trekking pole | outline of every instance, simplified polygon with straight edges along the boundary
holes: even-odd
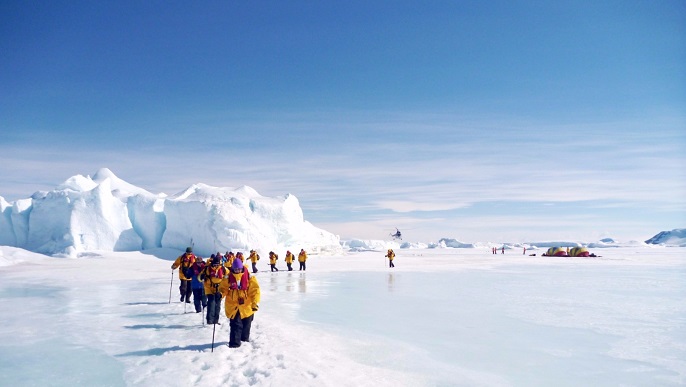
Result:
[[[211,352],[213,352],[214,343],[215,335],[216,324],[217,323],[213,324],[213,332],[212,341]]]
[[[171,297],[173,282],[173,277],[174,271],[172,268],[170,284],[169,299],[169,305],[171,302]]]

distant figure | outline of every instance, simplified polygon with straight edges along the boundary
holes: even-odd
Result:
[[[289,249],[286,254],[285,259],[287,265],[288,271],[292,271],[293,270],[292,265],[294,258],[293,254],[292,254]]]
[[[269,254],[269,263],[271,267],[271,272],[278,271],[280,270],[276,267],[276,266],[278,258],[278,255],[272,251],[270,251]]]
[[[298,257],[299,267],[299,271],[305,271],[306,269],[306,265],[307,255],[303,248],[301,250]]]
[[[523,250],[523,255],[526,255],[526,247],[524,247]]]
[[[251,250],[250,252],[249,259],[251,260],[252,266],[252,271],[253,273],[257,273],[258,271],[257,266],[257,262],[260,258],[256,251],[255,250]]]
[[[503,246],[501,250],[501,254],[504,254],[505,249],[504,246]]]
[[[384,256],[389,258],[389,266],[390,268],[394,268],[394,264],[393,262],[395,255],[394,251],[392,249],[388,249],[387,254]]]

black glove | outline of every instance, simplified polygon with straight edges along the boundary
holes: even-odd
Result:
[[[258,305],[253,305],[252,307],[252,311],[257,311],[258,309]]]

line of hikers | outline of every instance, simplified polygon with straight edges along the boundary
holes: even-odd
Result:
[[[192,247],[188,247],[185,252],[175,260],[171,267],[172,271],[179,268],[179,278],[181,282],[179,289],[181,302],[191,303],[190,298],[193,294],[193,301],[196,313],[200,313],[203,309],[207,308],[206,319],[208,324],[219,324],[219,315],[221,311],[221,299],[225,298],[225,313],[230,322],[230,334],[229,347],[234,348],[240,347],[241,342],[249,342],[250,329],[254,314],[259,309],[260,289],[256,277],[250,275],[249,271],[244,264],[245,259],[242,252],[228,252],[223,255],[219,253],[213,254],[206,261],[193,253]],[[255,250],[251,250],[249,258],[252,264],[253,273],[259,272],[256,265],[260,255]],[[305,270],[307,255],[302,248],[298,258],[300,265],[300,270]],[[270,265],[273,271],[278,271],[275,264],[279,257],[274,253],[270,251]],[[289,271],[292,271],[293,254],[289,250],[285,258]]]
[[[302,248],[297,258],[299,263],[299,271],[306,271],[306,266],[307,254]],[[280,270],[276,266],[278,260],[278,256],[279,255],[270,250],[269,255],[269,262],[270,268],[272,272]],[[295,260],[295,256],[288,250],[284,259],[286,263],[288,271],[293,271],[292,264]],[[257,271],[255,264],[256,261],[253,261],[253,273],[256,273]],[[257,260],[259,260],[259,256],[256,252]],[[251,253],[255,251],[251,251]]]

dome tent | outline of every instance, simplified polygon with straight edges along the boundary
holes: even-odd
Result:
[[[591,256],[587,248],[583,247],[575,247],[569,250],[569,256],[574,257],[587,257]]]
[[[564,249],[560,247],[550,247],[544,255],[545,256],[567,256],[567,251]]]

